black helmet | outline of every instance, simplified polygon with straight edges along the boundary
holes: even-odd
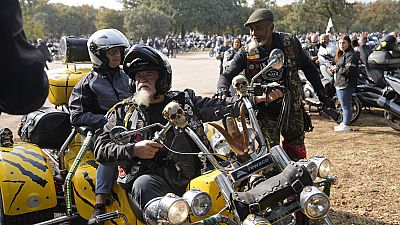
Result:
[[[386,35],[386,36],[382,38],[381,43],[380,45],[383,50],[389,50],[387,51],[394,50],[395,45],[397,41],[395,36],[393,35]]]
[[[164,55],[160,52],[148,46],[138,44],[131,47],[125,57],[123,63],[123,69],[127,75],[131,78],[132,82],[132,88],[134,93],[135,87],[134,82],[136,73],[140,71],[149,70],[155,70],[159,71],[159,77],[156,83],[156,87],[157,94],[162,95],[169,91],[171,87],[172,73],[171,66]]]

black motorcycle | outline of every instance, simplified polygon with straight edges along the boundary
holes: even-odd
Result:
[[[383,75],[384,81],[387,86],[382,89],[382,94],[376,99],[376,103],[379,107],[384,108],[384,118],[386,123],[392,128],[400,132],[400,52],[396,51],[396,49],[385,48],[378,51],[373,52],[368,58],[368,62],[370,67],[377,70],[383,71]]]

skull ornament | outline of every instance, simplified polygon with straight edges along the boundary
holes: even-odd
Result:
[[[186,116],[184,111],[177,102],[169,102],[165,107],[162,113],[162,114],[166,120],[167,120],[176,126],[180,128],[183,128],[187,126],[188,124],[188,120],[187,122]]]
[[[232,84],[236,91],[238,95],[242,96],[246,96],[247,94],[247,90],[248,82],[246,78],[242,75],[237,75],[239,76],[235,76],[232,81]]]
[[[0,145],[3,147],[8,147],[12,146],[14,142],[13,141],[13,136],[12,131],[8,128],[2,128],[4,129],[0,129]]]

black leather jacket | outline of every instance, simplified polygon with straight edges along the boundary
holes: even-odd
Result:
[[[129,143],[125,144],[117,143],[110,139],[110,131],[115,125],[124,126],[130,129],[136,129],[151,124],[151,121],[158,115],[153,115],[147,112],[146,107],[142,106],[138,106],[131,100],[118,103],[107,115],[108,121],[95,143],[95,154],[96,160],[103,164],[112,165],[120,165],[127,169],[127,173],[133,173],[129,169],[131,165],[141,162],[140,172],[131,177],[129,181],[136,179],[140,174],[157,174],[165,178],[171,185],[175,185],[178,188],[185,188],[188,182],[194,177],[199,175],[200,169],[199,161],[197,156],[189,155],[180,155],[172,153],[164,149],[158,151],[154,158],[150,160],[142,160],[132,155],[135,143],[141,140],[151,139],[154,135],[153,131],[149,132],[142,132],[132,137]],[[205,144],[207,147],[208,141],[204,131],[202,123],[209,121],[215,121],[221,119],[229,110],[228,106],[233,104],[233,108],[238,114],[239,108],[239,103],[233,103],[223,100],[196,96],[192,90],[188,89],[183,92],[171,91],[165,94],[166,104],[172,100],[179,102],[185,111],[189,121],[189,126]],[[200,150],[186,134],[174,128],[167,136],[165,143],[176,151],[193,152],[199,152]],[[221,111],[218,115],[214,112]],[[177,167],[181,168],[178,171]]]
[[[94,128],[102,128],[107,121],[104,116],[111,107],[117,103],[130,96],[129,79],[123,70],[119,69],[112,71],[101,70],[94,68],[91,72],[84,76],[75,86],[71,94],[69,101],[70,114],[71,124],[76,126],[85,125]]]
[[[358,58],[352,49],[351,51],[345,52],[339,59],[337,63],[336,61],[336,67],[335,82],[334,84],[336,88],[341,88],[354,87],[354,89],[357,85],[358,62]]]

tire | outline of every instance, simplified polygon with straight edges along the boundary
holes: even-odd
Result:
[[[387,110],[385,110],[384,113],[384,119],[387,124],[393,129],[397,131],[400,131],[400,117],[399,117]]]
[[[357,121],[361,113],[362,107],[362,105],[360,101],[357,97],[353,95],[352,98],[352,116],[350,122],[350,124],[352,124]],[[342,122],[343,118],[343,114],[340,103],[336,96],[334,96],[333,99],[334,102],[337,110],[340,115],[338,120],[334,121],[338,124]]]
[[[29,213],[12,216],[4,215],[3,203],[1,193],[1,189],[0,192],[0,225],[28,225],[45,221],[54,218],[54,210],[53,208]]]
[[[215,52],[214,52],[212,48],[209,52],[209,57],[214,57]]]

